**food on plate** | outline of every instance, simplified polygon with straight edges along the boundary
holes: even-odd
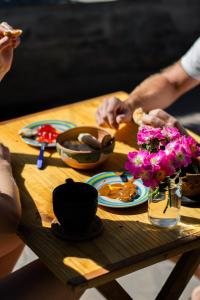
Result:
[[[30,128],[23,128],[19,131],[19,135],[20,135],[23,137],[32,138],[39,142],[54,143],[56,142],[57,137],[60,133],[59,131],[55,129],[52,125],[46,124],[45,124],[37,128],[32,129]]]
[[[62,146],[71,150],[78,151],[91,151],[89,152],[95,151],[94,148],[93,148],[86,144],[79,142],[81,141],[75,140],[67,140],[63,142]]]
[[[37,129],[25,128],[23,128],[17,133],[23,137],[32,137],[37,135]]]
[[[18,29],[12,29],[14,30],[10,29],[11,30],[7,29],[9,30],[4,30],[3,35],[6,36],[10,37],[11,38],[17,38],[24,32],[22,30]]]
[[[55,129],[52,125],[46,124],[38,128],[37,133],[36,139],[38,142],[55,143],[58,136],[60,132]]]
[[[88,151],[93,152],[101,149],[101,142],[94,136],[89,133],[80,133],[77,138],[78,139],[71,140],[67,140],[62,143],[62,146],[69,149],[77,151]]]
[[[114,199],[119,200],[125,202],[130,202],[135,195],[136,197],[137,191],[137,187],[133,182],[134,179],[131,179],[126,182],[120,183],[106,184],[101,187],[98,191],[98,192],[100,196],[105,196]]]
[[[137,108],[133,113],[133,119],[136,124],[140,126],[142,123],[142,119],[145,115],[145,113],[141,107]]]
[[[87,145],[95,149],[99,149],[101,148],[101,144],[99,140],[98,142],[98,139],[92,135],[88,133],[80,133],[78,136],[78,141]]]

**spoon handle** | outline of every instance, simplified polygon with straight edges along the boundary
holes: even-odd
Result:
[[[43,168],[44,160],[44,152],[46,145],[46,143],[42,143],[40,150],[39,156],[37,162],[37,167],[38,169],[42,169]]]

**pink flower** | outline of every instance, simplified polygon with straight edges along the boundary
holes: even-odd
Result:
[[[161,128],[154,128],[150,126],[142,126],[137,135],[138,146],[139,145],[146,144],[150,144],[151,142],[156,140],[159,141],[164,139],[165,138],[162,132]]]
[[[163,127],[162,132],[162,133],[168,142],[171,141],[181,138],[179,137],[181,136],[179,130],[177,128],[171,127]]]
[[[175,164],[174,166],[175,160],[175,156],[174,151],[173,151],[169,153],[168,153],[165,151],[164,150],[165,155],[163,155],[162,160],[160,166],[161,164],[161,168],[165,171],[166,175],[166,176],[170,176],[174,174],[176,171]]]
[[[146,172],[143,173],[141,177],[142,181],[145,186],[150,187],[153,189],[157,187],[158,185],[158,181],[155,179],[153,177],[151,173],[146,171]]]
[[[193,158],[195,158],[199,156],[200,154],[200,148],[195,140],[190,136],[182,136],[180,141],[187,153],[189,155]]]
[[[183,167],[187,167],[191,162],[191,155],[189,154],[184,146],[184,145],[181,144],[177,142],[177,143],[174,148],[175,160],[174,164],[176,169],[179,168]]]
[[[142,151],[138,151],[130,152],[128,154],[128,160],[125,164],[125,168],[136,178],[138,178],[141,173],[145,163],[144,162],[146,158],[148,155],[148,151],[146,151],[140,150]]]
[[[180,136],[179,131],[175,128],[168,127],[160,128],[153,128],[149,126],[144,126],[139,130],[138,135],[138,144],[150,151],[142,150],[131,152],[128,155],[128,160],[125,165],[125,168],[136,178],[141,178],[144,184],[145,185],[154,189],[158,187],[160,183],[165,181],[169,177],[173,175],[180,169],[183,167],[187,167],[192,161],[192,159],[200,155],[200,148],[197,143],[192,137]]]
[[[148,157],[150,161],[151,166],[155,168],[156,167],[160,166],[160,165],[162,161],[164,156],[166,156],[165,152],[162,150],[161,150],[156,153],[149,154],[149,157]]]

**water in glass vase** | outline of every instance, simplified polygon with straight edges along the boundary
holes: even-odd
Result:
[[[149,220],[152,224],[157,226],[162,227],[170,228],[175,226],[180,220],[181,195],[179,187],[174,187],[176,188],[170,189],[170,195],[168,191],[163,191],[158,193],[155,197],[151,194],[149,198],[148,207],[148,216]]]

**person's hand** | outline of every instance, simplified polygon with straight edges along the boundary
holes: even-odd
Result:
[[[3,160],[8,162],[9,164],[10,162],[10,152],[8,148],[2,144],[0,142],[0,161]]]
[[[0,24],[0,81],[10,69],[12,64],[13,58],[13,51],[20,43],[20,39],[18,38],[12,38],[8,36],[4,36],[3,33],[4,31],[8,30],[12,30],[13,28],[5,22],[4,22]]]
[[[185,130],[178,121],[178,120],[168,113],[161,109],[153,109],[155,110],[151,110],[148,114],[144,114],[142,118],[142,124],[147,125],[149,125],[155,127],[164,127],[162,126],[174,127],[178,128],[181,133],[182,134],[186,134],[186,132]]]
[[[104,100],[97,110],[96,115],[96,120],[98,125],[100,126],[109,127],[117,129],[120,123],[127,123],[131,121],[132,119],[132,110],[127,103],[122,101],[115,97],[112,97],[112,98]]]
[[[191,300],[200,300],[200,286],[197,286],[193,291],[192,293]]]

